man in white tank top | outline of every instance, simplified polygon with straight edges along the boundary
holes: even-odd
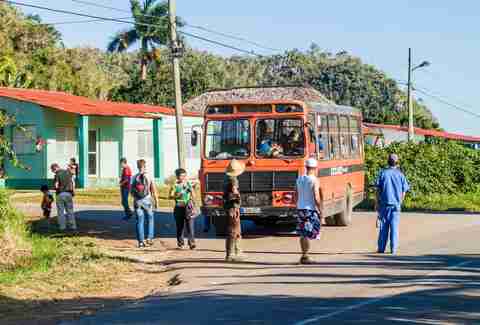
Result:
[[[322,202],[321,201],[318,177],[316,176],[318,163],[315,159],[311,158],[306,161],[306,175],[298,177],[296,185],[297,197],[297,232],[300,237],[300,244],[302,252],[302,256],[300,260],[300,264],[307,264],[312,263],[308,255],[310,248],[310,240],[320,239],[320,234],[321,222],[320,215]]]

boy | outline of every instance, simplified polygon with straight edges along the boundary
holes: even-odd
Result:
[[[143,158],[137,161],[138,173],[134,176],[132,181],[131,190],[134,200],[134,208],[136,213],[137,221],[136,229],[138,244],[138,248],[145,248],[146,245],[151,246],[153,245],[154,230],[154,214],[153,209],[158,207],[158,199],[155,184],[146,176],[146,162]],[[148,233],[147,240],[145,241],[144,225],[145,223],[145,214],[147,215]]]
[[[43,194],[42,203],[41,201],[41,206],[43,213],[43,217],[47,219],[50,219],[51,215],[52,205],[54,201],[53,195],[51,194],[47,185],[42,185],[40,190]]]
[[[121,203],[124,209],[125,213],[123,220],[127,221],[132,217],[133,213],[129,206],[129,194],[131,187],[130,187],[132,175],[132,171],[130,167],[127,162],[127,158],[123,158],[120,160],[121,170],[121,177],[119,182],[121,195]]]
[[[185,231],[188,238],[188,244],[191,250],[196,249],[194,234],[194,220],[186,215],[188,202],[194,199],[193,194],[193,186],[187,179],[186,169],[180,168],[175,171],[175,173],[177,180],[170,190],[170,198],[175,200],[174,217],[175,217],[176,225],[177,245],[179,249],[183,249],[184,243],[183,232]]]

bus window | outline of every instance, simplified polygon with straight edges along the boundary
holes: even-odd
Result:
[[[315,114],[311,112],[308,116],[308,121],[307,125],[309,134],[309,153],[316,153],[317,151],[317,137],[315,123]]]
[[[257,120],[256,129],[256,155],[262,158],[276,158],[302,156],[305,154],[304,127],[304,123],[302,119],[298,118],[293,118],[291,119],[261,119]]]
[[[352,157],[357,158],[359,157],[360,149],[360,142],[359,144],[360,138],[360,131],[359,122],[358,118],[354,117],[350,117],[350,127],[351,147]]]
[[[338,123],[338,119],[336,115],[329,115],[328,118],[329,137],[330,153],[330,159],[336,159],[340,158],[340,154],[339,141],[338,134],[339,130]]]
[[[232,158],[246,159],[250,154],[250,125],[248,120],[212,120],[207,123],[207,132],[205,146],[205,156],[209,159],[234,159]]]
[[[342,158],[349,158],[350,156],[350,145],[349,122],[348,117],[344,116],[340,116],[339,119],[340,128],[339,132],[340,146],[340,151]]]
[[[319,160],[328,160],[329,158],[329,148],[328,127],[327,116],[325,115],[319,115],[321,114],[317,115],[317,119],[318,149],[318,154]]]

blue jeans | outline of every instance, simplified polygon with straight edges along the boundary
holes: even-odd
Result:
[[[148,232],[147,239],[152,240],[154,237],[154,220],[153,205],[151,197],[147,197],[140,200],[135,200],[135,210],[137,221],[136,226],[136,230],[137,240],[140,242],[144,242],[145,238],[145,232],[144,228],[145,222],[145,215],[147,219],[147,226]]]
[[[379,214],[380,227],[379,231],[378,244],[378,253],[384,253],[386,248],[388,239],[390,239],[390,249],[392,254],[395,254],[397,250],[399,241],[399,230],[400,210],[399,206],[391,205],[380,207]]]
[[[130,217],[132,213],[132,212],[129,206],[129,200],[128,202],[129,196],[129,188],[122,187],[120,188],[121,194],[121,203],[124,209],[126,217]]]

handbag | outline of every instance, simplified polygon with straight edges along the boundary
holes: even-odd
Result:
[[[201,214],[199,209],[193,200],[189,200],[189,201],[186,206],[186,210],[185,215],[186,219],[193,219],[200,215]]]

